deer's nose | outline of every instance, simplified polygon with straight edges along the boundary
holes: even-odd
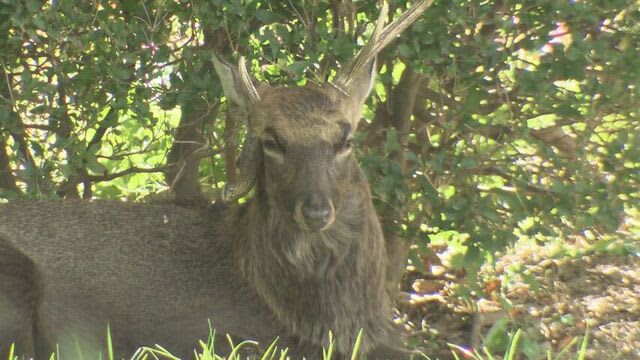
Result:
[[[330,210],[328,207],[318,207],[310,206],[305,204],[302,208],[302,212],[305,218],[311,220],[321,220],[326,222],[329,216]]]
[[[316,195],[310,195],[305,198],[300,205],[304,223],[310,230],[315,231],[323,230],[334,221],[334,210],[332,202],[328,199],[322,196]]]

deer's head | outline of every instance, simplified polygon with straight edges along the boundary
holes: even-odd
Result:
[[[242,57],[238,66],[233,66],[214,56],[214,65],[222,83],[224,92],[228,100],[236,104],[244,115],[247,135],[238,163],[241,175],[238,182],[227,187],[224,196],[229,201],[245,195],[260,178],[270,211],[277,211],[280,218],[290,219],[291,224],[300,230],[316,232],[330,227],[341,210],[346,195],[360,179],[360,172],[352,152],[352,138],[361,116],[361,109],[373,86],[375,78],[375,55],[416,19],[431,4],[432,0],[423,0],[385,28],[384,21],[387,17],[385,6],[378,20],[371,41],[348,63],[342,67],[332,82],[321,85],[314,84],[301,87],[273,87],[257,81],[248,74]]]

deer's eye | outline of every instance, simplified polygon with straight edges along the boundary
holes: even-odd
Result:
[[[347,154],[351,149],[353,145],[352,141],[351,130],[351,126],[347,121],[343,121],[338,124],[340,128],[341,133],[339,142],[338,142],[335,147],[337,155],[343,154]]]
[[[264,137],[262,141],[263,145],[263,149],[267,152],[274,154],[281,155],[285,153],[286,148],[283,142],[277,133],[273,128],[267,127],[265,131]]]
[[[284,153],[284,147],[274,138],[268,138],[264,140],[263,141],[263,145],[264,149],[268,152],[275,153],[280,153],[278,154]]]
[[[340,154],[344,154],[348,152],[352,149],[353,145],[353,142],[351,138],[347,138],[349,139],[346,139],[337,146],[337,153]]]

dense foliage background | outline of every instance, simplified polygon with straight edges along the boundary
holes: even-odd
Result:
[[[483,260],[520,237],[542,240],[579,235],[593,242],[629,225],[628,218],[637,217],[640,203],[640,13],[638,0],[457,0],[439,1],[379,58],[380,73],[374,94],[369,100],[357,142],[360,161],[368,176],[388,236],[399,236],[414,245],[413,262],[419,269],[428,242],[443,242],[459,250],[458,264],[471,274]],[[0,197],[9,200],[17,198],[109,198],[151,201],[147,196],[167,191],[179,203],[191,205],[216,197],[226,180],[235,175],[234,161],[242,131],[234,119],[225,117],[226,106],[210,60],[213,50],[230,60],[246,55],[256,76],[273,84],[291,85],[330,80],[338,64],[350,58],[368,37],[379,8],[377,1],[321,0],[232,0],[78,1],[0,0]],[[407,0],[391,0],[392,17],[411,5]]]

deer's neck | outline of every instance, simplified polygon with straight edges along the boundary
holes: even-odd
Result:
[[[379,227],[368,193],[361,193],[350,196],[338,212],[334,223],[326,230],[319,232],[309,232],[300,230],[292,224],[292,221],[281,214],[269,210],[269,206],[263,202],[264,198],[258,197],[249,205],[247,223],[247,249],[249,253],[255,252],[256,257],[252,262],[261,262],[263,266],[287,273],[294,279],[301,281],[317,281],[325,277],[333,277],[342,267],[350,265],[343,263],[348,260],[356,261],[371,247],[382,243]]]
[[[295,230],[276,214],[270,214],[260,202],[260,196],[248,207],[246,215],[246,233],[236,247],[236,259],[243,274],[284,325],[307,341],[315,341],[320,336],[327,337],[330,331],[344,336],[342,347],[346,348],[352,345],[355,335],[362,326],[370,326],[365,331],[378,334],[387,331],[386,324],[381,319],[389,318],[390,303],[384,287],[387,264],[386,250],[379,223],[365,185],[362,191],[348,199],[336,215],[335,223],[326,231],[311,233]]]

